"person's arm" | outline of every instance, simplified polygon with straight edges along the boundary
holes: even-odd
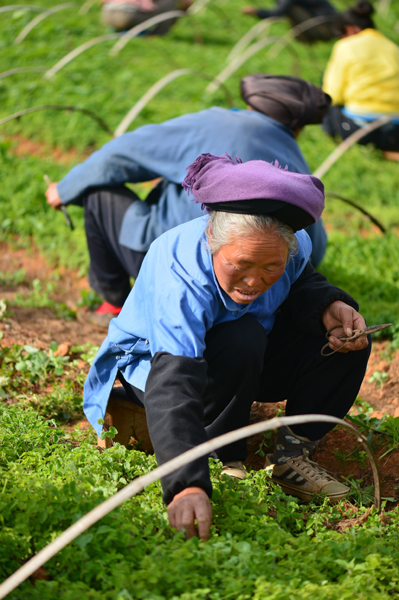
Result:
[[[208,439],[203,423],[204,416],[203,395],[207,378],[207,363],[203,357],[206,333],[212,326],[219,305],[213,283],[205,273],[211,259],[204,249],[202,236],[196,241],[192,232],[203,231],[206,222],[201,220],[186,225],[178,239],[172,231],[158,239],[151,247],[133,289],[130,299],[144,315],[147,336],[152,357],[150,370],[145,384],[144,403],[149,431],[159,466]],[[193,517],[189,535],[194,531],[194,516],[199,524],[204,505],[208,505],[212,490],[209,472],[208,457],[203,457],[162,479],[165,504],[173,503],[171,525],[180,527],[190,513]],[[180,495],[185,491],[194,488],[200,488],[202,493]],[[126,323],[131,323],[136,312],[125,312]],[[199,533],[203,538],[207,535],[206,526],[201,526]],[[191,259],[185,259],[189,248],[195,249]]]
[[[147,379],[144,397],[144,401],[149,431],[159,465],[206,441],[207,437],[203,423],[203,408],[202,395],[206,384],[207,364],[204,358],[195,358],[173,355],[166,352],[157,352],[151,361],[151,369]],[[212,491],[207,457],[203,457],[162,479],[165,503],[169,504],[175,495],[190,487],[201,487],[210,498]]]
[[[358,304],[351,296],[339,288],[329,283],[323,275],[314,270],[310,263],[308,263],[302,273],[291,287],[289,295],[280,308],[283,313],[296,323],[298,327],[307,332],[314,335],[324,335],[326,331],[323,317],[323,313],[327,307],[335,302],[339,301],[344,303],[356,311],[358,310]]]

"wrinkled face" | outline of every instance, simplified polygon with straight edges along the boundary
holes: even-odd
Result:
[[[273,231],[262,236],[256,235],[246,237],[234,238],[230,244],[222,246],[213,256],[213,265],[215,274],[220,287],[238,304],[249,304],[272,286],[284,274],[288,252],[288,243]]]

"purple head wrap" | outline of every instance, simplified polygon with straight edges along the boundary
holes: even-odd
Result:
[[[324,207],[324,186],[319,179],[311,175],[294,173],[280,167],[277,160],[274,164],[259,160],[244,162],[235,156],[235,161],[227,154],[219,157],[208,154],[202,154],[186,169],[187,173],[182,185],[190,193],[194,196],[196,202],[204,205],[208,212],[214,210],[247,214],[264,214],[273,216],[290,226],[295,231],[306,227],[318,221]]]

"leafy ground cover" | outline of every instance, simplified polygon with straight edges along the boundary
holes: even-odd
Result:
[[[235,483],[220,478],[220,465],[212,464],[214,486],[212,539],[207,543],[186,540],[169,529],[158,483],[122,506],[64,550],[9,597],[20,600],[39,598],[128,600],[132,598],[183,600],[276,599],[392,598],[398,594],[399,379],[398,254],[399,217],[397,164],[386,161],[373,147],[353,147],[323,178],[326,189],[358,202],[377,217],[389,231],[385,236],[364,216],[339,200],[328,198],[324,218],[329,234],[328,252],[319,270],[356,297],[369,323],[394,322],[387,339],[376,343],[356,408],[349,416],[369,439],[378,461],[387,513],[380,516],[369,509],[373,492],[369,467],[353,436],[337,428],[318,449],[316,459],[351,485],[350,501],[333,507],[320,500],[309,506],[282,494],[263,471],[264,454],[272,447],[273,434],[251,440],[249,466],[253,469],[247,481]],[[0,501],[0,578],[6,577],[79,517],[138,475],[155,467],[154,457],[116,445],[101,453],[82,413],[82,382],[104,333],[80,320],[81,305],[94,302],[86,282],[87,255],[81,210],[77,206],[68,208],[76,228],[71,234],[61,215],[46,208],[44,174],[56,181],[87,154],[111,138],[96,121],[79,112],[46,110],[0,125],[0,162],[3,170],[0,197]],[[113,131],[130,108],[161,77],[178,68],[190,68],[214,78],[225,66],[230,49],[255,21],[239,16],[242,0],[212,0],[198,15],[179,21],[167,36],[133,39],[117,57],[110,57],[111,40],[91,48],[49,80],[37,71],[0,78],[0,119],[19,110],[44,104],[71,105],[96,112]],[[0,71],[29,66],[50,68],[69,51],[105,31],[99,21],[97,5],[84,15],[78,13],[80,3],[44,19],[19,45],[12,42],[35,14],[24,9],[0,13]],[[295,42],[273,57],[264,50],[253,56],[225,84],[236,107],[244,107],[237,91],[240,77],[250,72],[295,73],[319,85],[332,43],[307,47]],[[183,76],[167,86],[139,115],[131,128],[211,106],[229,106],[228,96],[221,89],[212,95],[204,91],[208,82],[198,76]],[[298,140],[311,168],[315,170],[336,146],[318,127],[308,127]],[[377,14],[378,28],[398,43],[399,4],[393,0],[387,14]],[[269,418],[283,407],[254,407],[252,419]],[[272,25],[271,35],[285,34],[288,26],[283,22]],[[40,0],[41,6],[54,7],[52,0]],[[337,0],[336,5],[343,9],[349,2]]]

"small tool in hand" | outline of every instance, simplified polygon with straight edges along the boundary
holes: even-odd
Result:
[[[68,227],[73,231],[74,230],[74,226],[65,206],[61,205],[60,208],[63,214]],[[51,185],[51,181],[47,174],[43,174],[43,178],[47,186]]]
[[[389,324],[384,324],[367,327],[363,329],[357,329],[353,330],[352,335],[348,336],[345,334],[337,337],[338,339],[344,341],[344,344],[338,349],[333,350],[330,348],[328,343],[324,345],[321,351],[321,356],[330,356],[345,347],[348,343],[357,339],[363,336],[366,336],[386,328],[392,325],[392,323],[387,323]],[[333,330],[341,327],[341,325],[336,325],[327,331],[325,336],[328,340]],[[332,351],[326,352],[328,348]]]

